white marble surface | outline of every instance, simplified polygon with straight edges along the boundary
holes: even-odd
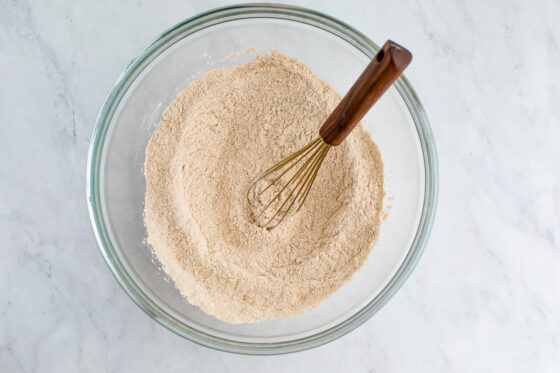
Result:
[[[249,372],[343,372],[560,372],[560,73],[560,4],[556,1],[355,1],[355,8],[338,1],[299,1],[295,4],[317,9],[346,21],[379,43],[390,37],[412,48],[415,59],[407,74],[427,109],[438,145],[441,188],[438,215],[429,244],[418,267],[399,293],[373,318],[357,330],[332,343],[310,351],[279,357],[250,357],[217,352],[181,339],[150,319],[121,290],[99,254],[91,230],[85,205],[85,174],[86,154],[96,115],[107,92],[128,60],[161,31],[199,12],[226,4],[221,1],[0,1],[0,180],[0,372],[126,372],[130,371]]]

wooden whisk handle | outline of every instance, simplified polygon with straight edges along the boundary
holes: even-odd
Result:
[[[412,55],[408,50],[392,41],[388,40],[379,51],[332,113],[327,119],[320,129],[319,134],[326,143],[335,146],[340,144],[375,103],[401,74],[412,60]]]

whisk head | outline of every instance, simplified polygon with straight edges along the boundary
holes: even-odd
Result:
[[[282,222],[285,218],[294,214],[302,207],[323,162],[331,146],[325,142],[319,137],[302,148],[281,161],[261,174],[250,187],[247,193],[251,214],[254,221],[258,226],[272,229]]]

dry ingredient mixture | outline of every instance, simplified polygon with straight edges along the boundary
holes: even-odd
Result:
[[[274,50],[270,55],[260,55],[245,65],[213,70],[191,83],[164,112],[160,123],[147,147],[145,166],[146,187],[145,218],[149,241],[164,269],[190,303],[222,320],[234,323],[251,322],[300,314],[316,306],[345,283],[365,261],[378,236],[383,196],[383,167],[378,149],[370,137],[359,125],[341,146],[331,148],[302,210],[271,231],[258,227],[251,220],[246,193],[254,178],[267,168],[315,138],[321,125],[340,100],[340,96],[306,66]]]

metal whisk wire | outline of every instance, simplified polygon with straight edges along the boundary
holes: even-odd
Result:
[[[319,137],[261,174],[250,187],[247,193],[247,197],[255,223],[260,226],[272,229],[282,222],[291,212],[296,213],[301,208],[307,197],[320,168],[331,146],[325,142]],[[294,169],[297,164],[301,164],[300,168]],[[267,195],[273,198],[262,198]],[[294,170],[292,175],[287,173]],[[288,182],[283,181],[289,177]]]

